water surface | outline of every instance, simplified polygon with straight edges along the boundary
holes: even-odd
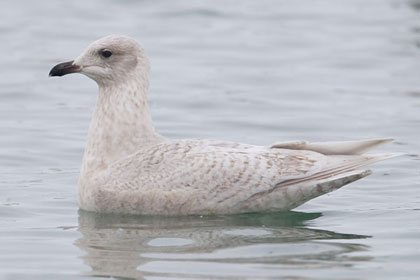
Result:
[[[420,2],[407,0],[237,1],[48,1],[37,2],[20,0],[0,3],[0,58],[2,66],[0,86],[0,279],[85,279],[93,276],[152,279],[418,279],[420,258],[420,171],[418,154],[420,150]],[[129,35],[139,40],[147,50],[152,64],[150,101],[154,121],[159,132],[170,138],[215,138],[265,145],[280,140],[343,140],[393,136],[397,142],[381,148],[381,152],[400,151],[409,155],[376,164],[374,174],[338,191],[316,199],[288,213],[254,214],[227,216],[166,218],[159,217],[99,215],[78,210],[76,185],[89,122],[98,89],[93,82],[80,74],[53,79],[46,77],[52,65],[75,58],[93,40],[112,33]]]

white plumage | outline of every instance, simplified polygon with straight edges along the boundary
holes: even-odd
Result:
[[[90,127],[79,183],[79,196],[81,208],[90,211],[135,214],[185,215],[194,214],[226,214],[246,212],[290,210],[313,198],[331,191],[370,174],[370,170],[357,170],[362,166],[397,155],[395,154],[365,156],[361,154],[392,139],[378,139],[342,142],[310,143],[302,141],[277,143],[267,147],[221,141],[203,140],[169,140],[156,133],[150,117],[147,101],[149,64],[142,48],[136,41],[128,37],[111,35],[94,42],[74,61],[57,65],[50,72],[50,76],[60,76],[70,73],[80,72],[94,79],[99,84],[99,97]]]

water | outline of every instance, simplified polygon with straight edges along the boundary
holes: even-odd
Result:
[[[154,279],[418,279],[420,257],[420,172],[418,155],[420,150],[420,2],[407,0],[241,1],[3,1],[0,5],[0,59],[2,67],[0,83],[0,279],[85,279],[93,276]],[[197,137],[231,140],[265,145],[280,140],[343,140],[394,136],[398,141],[382,148],[381,152],[400,151],[409,155],[376,164],[374,174],[334,193],[318,198],[288,213],[179,218],[106,216],[78,211],[76,184],[90,117],[96,96],[96,85],[86,77],[75,75],[52,79],[47,77],[50,68],[57,63],[75,58],[93,40],[111,33],[131,35],[141,41],[148,51],[152,64],[151,108],[158,131],[171,138]]]

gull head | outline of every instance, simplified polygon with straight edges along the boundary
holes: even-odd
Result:
[[[83,53],[79,57],[74,60],[58,64],[51,69],[49,76],[62,76],[67,74],[76,73],[84,74],[97,82],[100,86],[104,86],[123,83],[130,79],[134,79],[142,74],[147,74],[149,69],[149,64],[142,47],[133,39],[127,36],[115,35],[109,35],[91,43]]]

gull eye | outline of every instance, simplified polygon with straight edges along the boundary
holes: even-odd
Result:
[[[108,50],[103,50],[101,53],[102,56],[106,58],[109,58],[112,54],[112,52]]]

